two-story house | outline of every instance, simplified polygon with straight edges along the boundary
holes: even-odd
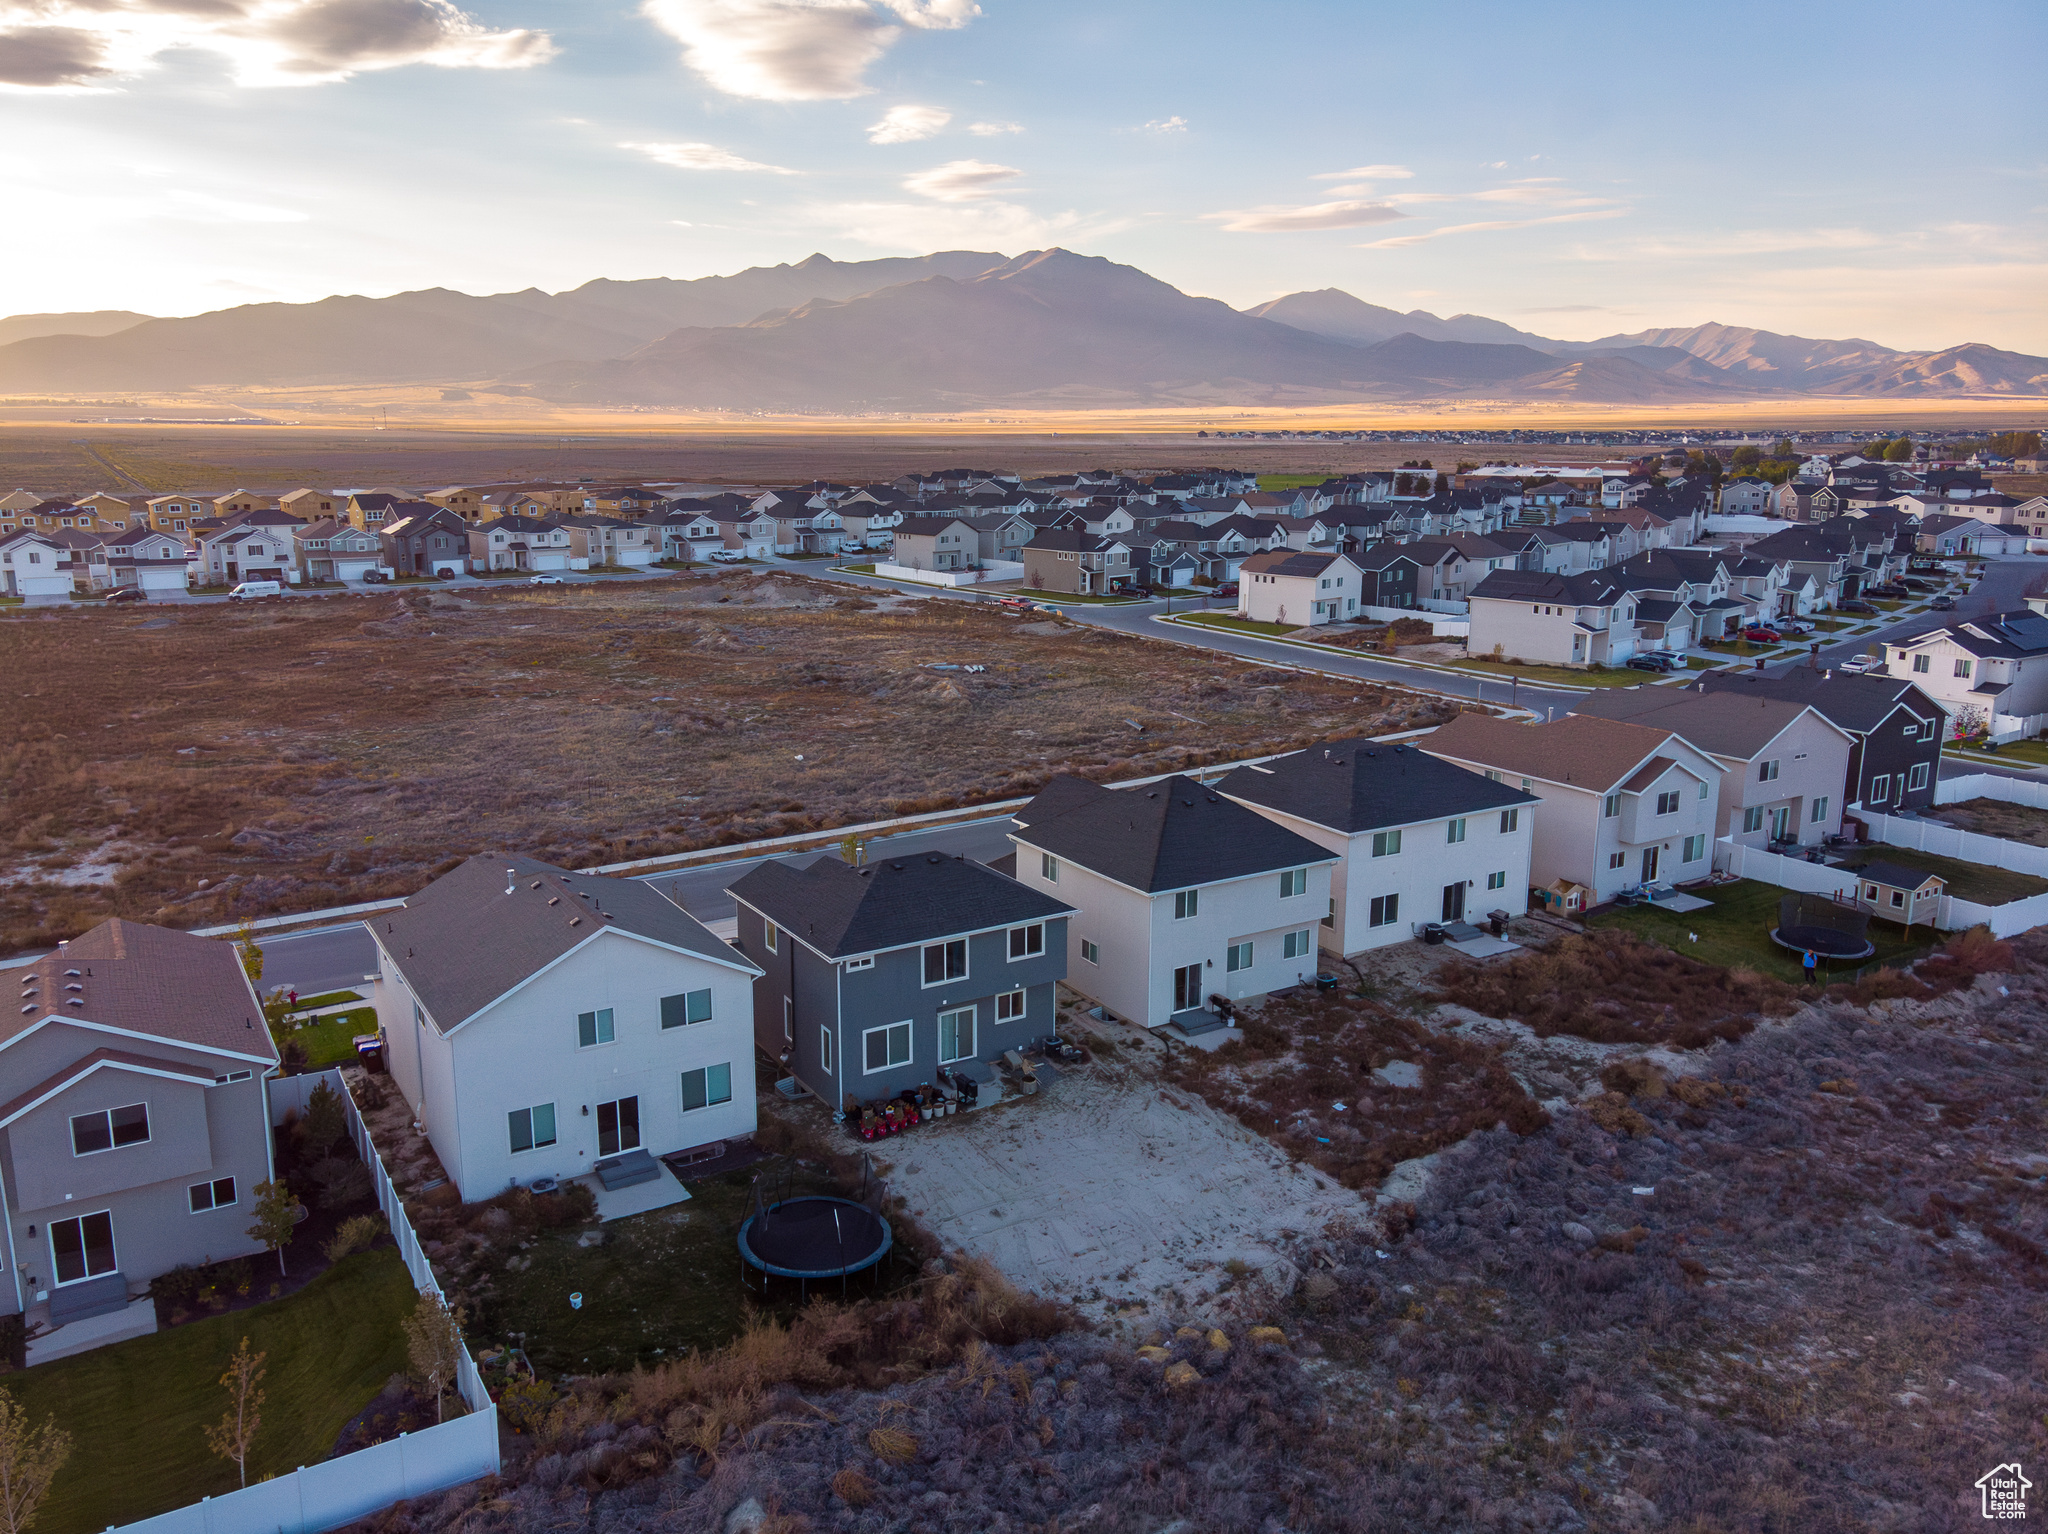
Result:
[[[1458,921],[1501,906],[1518,915],[1526,904],[1537,796],[1429,754],[1410,744],[1349,739],[1320,743],[1274,761],[1235,769],[1216,786],[1216,791],[1340,857],[1332,872],[1330,905],[1318,934],[1323,945],[1347,955],[1407,939],[1421,923]]]
[[[1474,713],[1463,713],[1418,742],[1425,751],[1524,790],[1541,798],[1531,856],[1531,887],[1555,893],[1562,908],[1583,910],[1607,902],[1618,892],[1658,881],[1679,882],[1705,878],[1710,871],[1718,791],[1724,770],[1714,758],[1669,730],[1574,713],[1547,723],[1523,725]]]
[[[2048,618],[2026,606],[1986,616],[1949,623],[1885,643],[1886,672],[1893,678],[1913,683],[1942,705],[1961,732],[1987,728],[2000,740],[2037,734],[2048,727]]]
[[[1131,546],[1120,538],[1095,536],[1079,526],[1039,529],[1023,550],[1026,587],[1034,590],[1072,594],[1099,594],[1109,591],[1115,583],[1130,579],[1132,568]],[[899,527],[899,563],[901,532]]]
[[[188,550],[182,537],[152,529],[143,521],[103,537],[105,578],[110,586],[136,588],[152,598],[182,595],[188,588]]]
[[[1469,592],[1469,654],[1549,664],[1577,666],[1622,664],[1637,652],[1636,593],[1611,568],[1572,574],[1503,569],[1489,574]]]
[[[190,528],[200,585],[230,585],[243,581],[269,580],[287,583],[297,578],[295,532],[301,524],[281,511],[242,512],[229,519],[203,519]]]
[[[377,946],[379,969],[373,993],[391,1074],[465,1201],[476,1201],[540,1179],[581,1177],[614,1158],[678,1153],[751,1133],[756,1124],[751,983],[760,969],[646,882],[570,872],[524,857],[478,855],[366,924]]]
[[[954,516],[920,516],[905,517],[894,529],[894,550],[891,562],[909,569],[924,571],[958,571],[974,568],[980,564],[980,532],[965,518]]]
[[[1309,553],[1278,549],[1246,557],[1240,568],[1239,614],[1249,620],[1307,628],[1356,618],[1366,589],[1360,568],[1349,556],[1332,553]]]
[[[74,585],[68,550],[58,543],[54,534],[26,530],[0,535],[0,592],[34,606],[67,602],[73,597]]]
[[[1946,709],[1934,698],[1913,683],[1879,673],[1858,675],[1798,665],[1775,677],[1752,671],[1703,673],[1694,686],[1700,691],[1779,698],[1808,705],[1851,736],[1853,742],[1840,797],[1845,809],[1865,807],[1893,814],[1903,809],[1923,811],[1934,804],[1946,727]]]
[[[1067,983],[1118,1015],[1146,1027],[1208,1025],[1207,997],[1243,999],[1302,982],[1319,970],[1317,933],[1329,912],[1332,870],[1339,855],[1193,780],[1179,775],[1146,785],[1112,791],[1079,777],[1059,776],[1014,817],[1015,873],[1019,882],[1077,908],[1069,927]]]
[[[377,534],[331,516],[294,530],[295,562],[303,578],[310,581],[360,581],[368,571],[379,568],[383,560],[381,541]]]
[[[445,572],[464,573],[469,565],[470,526],[455,512],[420,501],[413,506],[426,508],[385,522],[379,533],[383,565],[402,575],[437,575]]]
[[[754,1038],[760,1051],[784,1061],[800,1082],[833,1108],[890,1098],[909,1086],[935,1083],[940,1068],[995,1060],[1054,1031],[1057,983],[1068,973],[1070,904],[969,859],[930,853],[850,865],[829,854],[802,868],[770,860],[751,869],[728,889],[739,907],[737,946],[763,971],[754,986]]]
[[[273,1176],[266,1078],[278,1062],[259,1002],[232,944],[115,918],[9,974],[5,983],[20,1002],[0,1033],[0,1211],[6,1225],[8,1278],[0,1283],[0,1310],[58,1327],[136,1307],[137,1331],[156,1330],[147,1285],[174,1267],[248,1255],[263,1249],[248,1233],[256,1186]],[[63,1346],[61,1329],[47,1343]]]
[[[533,517],[504,515],[467,528],[466,539],[469,568],[478,571],[561,571],[569,569],[570,537],[568,530],[552,522]]]
[[[1572,703],[1574,713],[1671,730],[1710,755],[1725,769],[1718,789],[1715,835],[1753,844],[1815,844],[1841,832],[1842,796],[1855,738],[1805,702],[1731,690],[1707,692],[1659,687],[1602,690]]]

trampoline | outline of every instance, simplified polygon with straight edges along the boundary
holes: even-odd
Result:
[[[742,1224],[737,1238],[742,1264],[742,1281],[748,1283],[748,1269],[760,1272],[764,1292],[769,1276],[798,1279],[806,1291],[810,1282],[838,1279],[844,1291],[849,1276],[873,1269],[888,1253],[894,1240],[888,1221],[864,1202],[826,1195],[808,1195],[764,1203],[762,1179],[756,1179],[753,1211]]]
[[[1824,895],[1794,893],[1781,898],[1779,924],[1769,935],[1782,948],[1800,952],[1811,952],[1823,960],[1859,960],[1872,956],[1876,947],[1866,936],[1871,914],[1858,908],[1841,905]]]

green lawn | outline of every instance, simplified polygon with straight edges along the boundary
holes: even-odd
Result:
[[[351,1063],[356,1059],[354,1036],[377,1032],[378,1022],[374,1007],[365,1006],[324,1018],[318,1023],[295,1030],[290,1036],[304,1046],[308,1057],[308,1069],[319,1070],[338,1064]]]
[[[1225,613],[1204,612],[1184,616],[1176,615],[1176,622],[1264,636],[1287,636],[1296,632],[1296,626],[1250,620]]]
[[[2024,765],[2048,765],[2048,742],[2036,739],[2000,745],[1995,753],[1987,753],[1977,749],[1966,749],[1951,745],[1945,748],[1948,754],[1988,763],[1995,763],[2010,759]]]
[[[1318,486],[1333,476],[1325,473],[1309,474],[1276,474],[1259,474],[1258,480],[1259,490],[1273,492]]]
[[[300,1012],[310,1011],[347,1002],[359,1002],[365,1000],[358,992],[351,990],[336,990],[309,997],[300,997],[294,1005],[294,1010]]]
[[[1126,604],[1141,600],[1131,597],[1091,594],[1077,594],[1048,591],[1031,588],[1015,588],[1004,594],[1020,596],[1030,600],[1074,604]]]
[[[34,1525],[37,1534],[90,1534],[238,1489],[234,1465],[209,1454],[202,1429],[219,1421],[227,1400],[216,1380],[243,1335],[266,1357],[265,1400],[249,1466],[250,1481],[326,1459],[341,1429],[407,1363],[401,1323],[413,1306],[413,1283],[392,1248],[352,1256],[292,1296],[18,1372],[0,1383],[38,1422],[53,1413],[75,1445]]]
[[[1982,905],[2004,904],[2048,892],[2048,881],[2032,875],[1960,861],[1912,849],[1879,844],[1858,850],[1857,861],[1882,861],[1935,874],[1947,881],[1947,893],[1959,899]]]
[[[869,575],[875,574],[876,564],[871,562],[864,564],[855,564],[836,567],[840,571],[846,573],[857,573]]]
[[[1789,891],[1757,881],[1741,880],[1732,884],[1699,887],[1686,891],[1713,902],[1713,909],[1681,914],[1651,907],[1609,910],[1588,919],[1589,927],[1621,927],[1705,963],[1725,968],[1742,967],[1797,984],[1804,978],[1800,957],[1772,943],[1768,932],[1777,924],[1780,900]],[[1878,946],[1875,954],[1858,965],[1885,963],[1919,951],[1920,945],[1906,945],[1895,929],[1873,921],[1868,936]],[[1841,967],[1845,979],[1859,966],[1845,963]]]
[[[1550,683],[1576,687],[1625,687],[1638,686],[1657,681],[1665,674],[1618,667],[1597,669],[1544,665],[1515,666],[1484,660],[1469,659],[1451,663],[1456,669],[1507,679],[1516,678],[1524,681]]]

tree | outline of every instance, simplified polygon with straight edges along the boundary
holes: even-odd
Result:
[[[71,1454],[71,1436],[56,1426],[54,1416],[46,1418],[39,1427],[31,1427],[27,1411],[6,1392],[0,1389],[0,1534],[19,1534],[30,1527],[54,1477]]]
[[[1991,436],[1988,444],[1993,454],[2008,458],[2035,458],[2041,455],[2042,440],[2039,430],[1998,432]]]
[[[1798,460],[1799,454],[1790,440],[1782,438],[1774,445],[1770,457],[1776,460]]]
[[[242,966],[252,986],[260,985],[264,971],[265,956],[254,935],[253,921],[245,919],[237,930],[235,939]]]
[[[266,1372],[263,1367],[267,1354],[251,1351],[249,1340],[245,1334],[218,1382],[229,1393],[229,1408],[218,1425],[204,1429],[209,1448],[215,1455],[236,1462],[242,1486],[247,1487],[246,1462],[253,1439],[261,1424],[260,1411],[266,1397],[260,1386]]]
[[[1437,494],[1447,493],[1451,488],[1448,476],[1440,472],[1435,475],[1433,486],[1433,491]]]
[[[439,1295],[429,1287],[418,1290],[416,1306],[404,1324],[412,1371],[434,1390],[438,1421],[442,1419],[441,1405],[444,1393],[454,1385],[462,1348],[461,1330],[465,1317],[459,1305],[452,1312]]]
[[[299,1204],[289,1187],[281,1181],[264,1181],[255,1185],[255,1222],[245,1233],[278,1254],[281,1274],[285,1273],[283,1250],[292,1238],[299,1215]]]
[[[1910,462],[1914,451],[1913,444],[1908,436],[1902,436],[1889,444],[1884,455],[1885,460],[1891,462]]]
[[[347,1122],[341,1096],[323,1081],[308,1097],[305,1114],[300,1121],[299,1131],[308,1150],[316,1157],[327,1152],[347,1131]]]

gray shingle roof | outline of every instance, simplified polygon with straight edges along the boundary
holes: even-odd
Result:
[[[23,1010],[0,1017],[0,1040],[12,1037],[50,1016],[84,1020],[134,1033],[274,1062],[278,1057],[232,943],[114,918],[95,927],[60,949],[15,972]]]
[[[524,856],[478,854],[408,899],[403,909],[373,917],[367,925],[443,1033],[449,1031],[600,932],[615,929],[750,971],[754,966],[647,882],[567,871]]]
[[[966,933],[1072,914],[1073,908],[974,860],[931,854],[875,861],[858,870],[829,854],[802,868],[771,861],[753,868],[730,886],[728,892],[822,954],[836,958],[929,942]]]
[[[1311,864],[1335,861],[1335,855],[1185,776],[1177,775],[1151,785],[1113,791],[1079,778],[1057,778],[1015,817],[1024,829],[1013,838],[1127,886],[1147,893],[1184,888]]]
[[[1356,738],[1319,743],[1261,767],[1239,767],[1216,786],[1223,795],[1270,808],[1346,834],[1539,802],[1538,797],[1408,746],[1379,744]]]
[[[1867,732],[1882,725],[1904,703],[1921,718],[1936,718],[1942,711],[1940,704],[1908,681],[1877,674],[1832,673],[1800,665],[1776,677],[1749,672],[1704,672],[1695,687],[1702,693],[1728,692],[1766,696],[1805,703],[1840,727],[1851,732]]]

